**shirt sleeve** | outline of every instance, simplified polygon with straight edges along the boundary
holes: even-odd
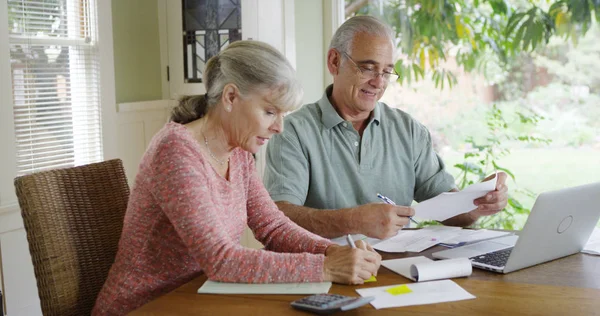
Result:
[[[268,144],[266,156],[266,166],[264,176],[264,183],[267,190],[274,201],[286,201],[298,205],[304,205],[308,193],[310,173],[308,160],[300,145],[296,132],[291,124],[286,124],[283,133],[274,135]]]
[[[314,253],[324,253],[327,247],[333,243],[300,227],[279,210],[264,187],[255,168],[254,160],[249,154],[249,175],[248,200],[247,204],[248,216],[248,224],[250,228],[254,233],[256,238],[264,244],[267,249],[275,251],[299,253],[305,252]]]
[[[433,149],[430,133],[424,126],[419,125],[417,142],[415,143],[416,147],[415,153],[417,153],[415,165],[415,173],[416,177],[414,199],[419,202],[432,198],[444,192],[448,192],[456,187],[453,176],[448,173],[442,160]]]
[[[217,210],[210,200],[202,197],[210,196],[212,189],[209,178],[204,175],[204,169],[198,162],[198,156],[191,145],[171,140],[160,145],[152,165],[152,193],[180,237],[209,279],[225,282],[260,283],[308,282],[322,281],[322,275],[324,259],[323,254],[299,253],[277,253],[269,251],[242,247],[239,242],[226,233],[226,223],[221,222],[216,214]],[[260,220],[255,220],[254,226],[261,226]],[[277,233],[272,236],[281,237]]]

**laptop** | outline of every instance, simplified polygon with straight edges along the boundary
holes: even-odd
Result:
[[[473,267],[484,269],[500,273],[508,273],[580,252],[584,247],[600,218],[600,182],[543,193],[538,196],[523,229],[518,236],[513,235],[480,242],[460,247],[432,253],[432,257],[440,259],[461,258],[470,258]]]

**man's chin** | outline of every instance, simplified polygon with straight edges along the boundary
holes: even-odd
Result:
[[[372,112],[374,109],[377,103],[377,101],[373,102],[363,102],[361,105],[361,111],[366,112]]]

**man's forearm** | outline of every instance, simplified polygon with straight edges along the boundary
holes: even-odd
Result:
[[[479,217],[474,217],[471,212],[467,212],[450,218],[443,221],[442,223],[447,226],[466,227],[472,225],[478,218]]]
[[[287,202],[280,201],[276,203],[280,210],[294,222],[307,230],[326,238],[334,238],[354,232],[352,225],[352,209],[327,210],[317,209],[297,205]]]

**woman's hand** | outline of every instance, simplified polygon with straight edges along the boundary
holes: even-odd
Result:
[[[328,247],[325,253],[325,259],[323,271],[324,280],[344,284],[362,284],[372,276],[376,276],[381,262],[381,256],[369,245],[362,241],[356,242],[357,248],[352,248],[348,246],[343,246],[333,245]]]

